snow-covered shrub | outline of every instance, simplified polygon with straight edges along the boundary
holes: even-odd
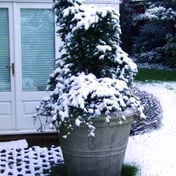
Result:
[[[144,63],[144,62],[149,63],[157,63],[162,62],[162,57],[163,55],[161,50],[162,46],[166,43],[165,35],[169,32],[167,28],[162,24],[158,23],[152,23],[148,24],[145,24],[145,25],[141,27],[139,35],[136,38],[135,36],[133,48],[134,57],[137,58],[137,62]]]
[[[118,12],[111,8],[97,8],[94,6],[89,6],[82,4],[80,0],[59,0],[55,6],[56,14],[58,17],[57,23],[59,27],[58,33],[62,40],[62,45],[60,49],[60,56],[56,61],[56,67],[52,74],[50,75],[47,89],[50,93],[49,97],[43,99],[38,107],[36,117],[45,116],[49,117],[49,121],[58,129],[62,126],[66,127],[68,134],[74,127],[74,125],[79,126],[82,124],[86,124],[89,128],[90,132],[89,135],[94,135],[93,119],[98,118],[101,114],[105,114],[105,121],[109,122],[111,118],[111,113],[116,114],[124,112],[126,110],[131,109],[143,115],[142,109],[140,105],[140,102],[137,97],[133,95],[130,89],[133,79],[137,72],[137,67],[124,51],[119,46],[120,35],[119,16]]]
[[[152,5],[147,9],[146,10],[144,14],[137,15],[134,19],[134,22],[141,21],[141,20],[148,21],[161,21],[174,20],[175,22],[176,16],[176,11],[171,8],[167,8],[163,6],[158,6]]]
[[[161,24],[151,23],[149,24],[147,24],[141,27],[139,35],[135,38],[135,40],[133,48],[133,52],[136,53],[142,53],[144,52],[153,50],[155,48],[160,47],[164,45],[166,41],[165,40],[166,35],[168,32],[167,28]]]
[[[167,39],[167,36],[171,36],[175,35],[176,13],[174,3],[172,3],[168,1],[159,1],[155,2],[149,3],[150,5],[146,8],[144,13],[142,14],[138,14],[133,18],[133,22],[134,26],[139,26],[140,28],[139,34],[135,37],[133,48],[133,53],[138,55],[138,58],[143,58],[144,54],[145,55],[146,60],[150,62],[151,54],[152,53],[158,54],[156,58],[156,62],[160,61],[162,63],[166,64],[170,64],[171,66],[175,65],[175,57],[171,57],[170,53],[172,52],[172,55],[174,50],[172,49],[175,44],[174,40]],[[153,58],[152,62],[155,62],[155,58]],[[158,48],[162,48],[159,51]]]
[[[146,117],[146,118],[142,120],[138,120],[137,118],[133,121],[130,133],[131,135],[135,135],[142,134],[146,132],[150,132],[150,131],[158,128],[161,127],[161,122],[163,115],[163,113],[161,105],[159,100],[152,94],[145,92],[147,91],[142,91],[135,87],[133,87],[132,90],[133,94],[137,96],[140,100],[140,101],[144,108],[143,111]]]
[[[137,63],[150,63],[148,64],[155,63],[160,63],[161,61],[162,55],[160,49],[161,51],[161,48],[157,48],[154,50],[141,52],[141,53],[134,54],[134,56],[136,60]]]

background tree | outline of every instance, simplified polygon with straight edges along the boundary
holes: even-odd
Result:
[[[175,48],[175,41],[176,25],[175,27],[176,21],[176,2],[172,0],[160,0],[158,1],[148,0],[144,6],[144,13],[137,14],[133,14],[130,20],[133,19],[126,26],[126,22],[121,20],[121,23],[123,23],[122,27],[125,28],[129,27],[130,31],[136,30],[136,34],[135,32],[132,38],[130,34],[128,39],[132,39],[131,50],[132,55],[137,58],[137,62],[145,62],[154,63],[158,62],[174,67],[176,63]],[[125,39],[121,42],[124,42],[122,46],[129,46]],[[128,35],[122,33],[122,36]],[[121,30],[125,32],[124,28]],[[123,37],[126,38],[128,37]]]

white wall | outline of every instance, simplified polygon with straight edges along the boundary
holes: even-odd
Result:
[[[84,0],[85,3],[98,4],[107,4],[105,5],[109,4],[110,6],[110,4],[115,5],[120,3],[122,1],[120,0]],[[53,2],[57,0],[0,0],[0,2],[35,2],[33,3],[38,2]]]
[[[97,6],[104,7],[102,6],[106,7],[108,6],[111,7],[115,8],[119,13],[119,5],[121,1],[119,0],[84,0],[85,2],[83,3],[89,4],[93,4]]]
[[[98,3],[103,4],[111,3],[115,4],[120,2],[122,0],[83,0],[87,3],[96,3],[100,4]],[[0,0],[0,2],[53,2],[57,0],[55,0]]]
[[[82,0],[85,2],[83,3],[90,4],[94,4],[100,6],[111,6],[115,8],[117,10],[119,10],[119,5],[121,1],[122,0]],[[8,2],[30,2],[35,3],[44,2],[48,2],[52,3],[57,0],[0,0],[0,2],[5,2],[3,3]]]

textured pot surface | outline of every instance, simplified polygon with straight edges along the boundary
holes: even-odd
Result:
[[[125,152],[128,140],[130,129],[133,118],[132,114],[120,125],[118,119],[112,119],[110,123],[106,123],[101,120],[94,123],[95,128],[96,126],[95,137],[88,137],[88,131],[87,127],[82,126],[72,131],[70,135],[65,139],[61,138],[61,145],[67,172],[67,176],[120,176],[122,168],[124,157]]]

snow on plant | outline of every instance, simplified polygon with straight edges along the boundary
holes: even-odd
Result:
[[[146,10],[144,14],[137,15],[134,20],[134,21],[145,20],[155,21],[162,20],[162,21],[169,20],[176,20],[176,14],[175,10],[171,9],[173,8],[168,8],[168,9],[162,6],[151,6],[147,9]]]
[[[99,118],[103,113],[106,123],[110,121],[112,112],[115,116],[116,115],[125,111],[128,109],[133,109],[136,113],[137,109],[142,116],[142,110],[138,98],[133,95],[130,89],[133,79],[137,72],[137,66],[119,46],[120,36],[119,15],[117,11],[111,8],[97,8],[94,6],[88,6],[81,4],[81,2],[77,0],[59,0],[55,6],[55,10],[58,17],[57,23],[59,27],[58,32],[62,41],[62,45],[60,48],[60,57],[56,61],[56,67],[52,74],[50,75],[47,89],[50,93],[49,97],[42,100],[37,110],[36,117],[45,116],[49,117],[53,125],[58,129],[64,126],[69,134],[74,127],[84,124],[88,126],[90,136],[94,136],[95,128],[93,124],[93,119]],[[118,121],[126,120],[124,116]]]

